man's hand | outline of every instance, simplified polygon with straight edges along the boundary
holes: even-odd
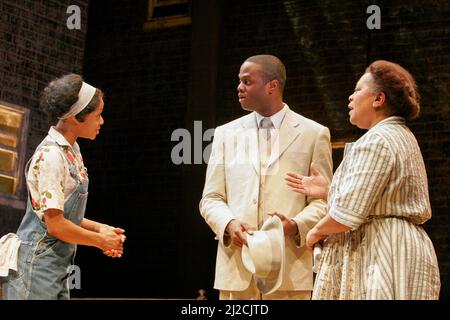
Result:
[[[287,236],[293,236],[297,235],[298,231],[298,227],[295,221],[291,219],[290,219],[283,214],[282,214],[275,211],[267,214],[272,216],[275,215],[279,217],[283,225],[284,234]]]
[[[253,232],[247,224],[238,220],[234,219],[227,224],[226,231],[231,238],[231,242],[237,246],[241,248],[244,244],[247,245],[246,234],[244,233],[253,234]]]

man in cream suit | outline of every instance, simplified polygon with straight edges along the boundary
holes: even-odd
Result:
[[[329,129],[292,111],[283,101],[283,91],[286,79],[286,72],[283,64],[277,57],[269,55],[259,55],[248,58],[241,66],[239,75],[238,96],[242,108],[252,113],[216,128],[203,194],[200,204],[200,212],[219,240],[214,287],[220,290],[220,299],[309,299],[313,288],[312,259],[311,253],[305,246],[306,233],[326,214],[326,204],[321,200],[309,198],[290,190],[284,179],[288,171],[310,176],[310,166],[313,161],[321,173],[330,181],[332,176],[332,162]],[[270,214],[277,214],[282,221],[285,238],[285,266],[282,283],[278,290],[268,295],[262,294],[257,288],[254,277],[244,267],[241,257],[241,247],[246,244],[246,236],[261,227]]]

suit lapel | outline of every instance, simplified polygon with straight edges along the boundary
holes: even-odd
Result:
[[[279,159],[279,158],[283,153],[289,146],[297,137],[301,132],[299,126],[299,122],[295,118],[293,113],[288,107],[285,117],[282,122],[281,126],[276,139],[273,144],[271,156],[268,164],[269,166]]]

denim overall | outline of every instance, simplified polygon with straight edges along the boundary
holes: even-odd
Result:
[[[3,285],[3,299],[27,300],[50,299],[70,299],[68,283],[68,266],[73,265],[76,251],[76,245],[62,241],[48,234],[46,225],[32,209],[29,194],[26,212],[17,233],[22,242],[19,249],[17,272],[11,270],[8,277]],[[77,181],[77,186],[64,205],[64,217],[79,226],[85,214],[88,191],[88,179],[81,181],[77,172],[76,165],[67,161],[71,177]],[[60,146],[53,142],[45,141],[39,146]],[[31,158],[24,171],[27,173]]]

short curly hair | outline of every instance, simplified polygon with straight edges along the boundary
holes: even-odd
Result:
[[[40,105],[41,109],[48,114],[51,124],[57,123],[58,119],[69,111],[71,106],[78,100],[78,94],[81,88],[83,81],[82,77],[77,74],[68,74],[50,82],[41,94]],[[75,116],[78,121],[83,122],[87,114],[93,112],[98,106],[101,98],[103,98],[103,92],[99,89],[97,89],[93,97],[85,109]]]
[[[375,90],[379,92],[384,92],[388,107],[392,113],[392,115],[400,116],[408,120],[416,119],[420,113],[420,97],[416,83],[413,77],[408,71],[398,64],[383,60],[377,60],[370,64],[366,69],[366,73],[370,73],[372,75],[375,85]]]

